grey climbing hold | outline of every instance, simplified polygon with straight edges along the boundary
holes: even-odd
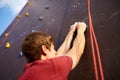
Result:
[[[45,9],[49,9],[49,5],[47,5],[46,4]]]
[[[43,18],[41,15],[39,18],[40,21],[44,19]]]

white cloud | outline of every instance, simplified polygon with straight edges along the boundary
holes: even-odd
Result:
[[[18,14],[19,10],[20,11],[27,1],[28,0],[0,0],[0,8],[5,7],[3,6],[8,6],[13,13],[13,14],[17,15],[15,14]]]
[[[2,0],[0,0],[0,7],[1,9],[4,5],[5,7],[5,2]]]

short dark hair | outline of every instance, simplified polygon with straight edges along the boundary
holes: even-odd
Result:
[[[22,52],[23,54],[26,58],[28,62],[28,63],[32,62],[36,60],[39,60],[41,58],[42,50],[42,45],[45,45],[47,49],[51,50],[50,49],[51,45],[53,42],[53,40],[51,36],[46,34],[42,32],[35,32],[33,33],[32,33],[27,36],[26,37],[23,42],[22,47]]]

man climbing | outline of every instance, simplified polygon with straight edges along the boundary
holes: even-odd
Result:
[[[40,32],[36,32],[32,33],[26,37],[22,45],[22,51],[28,62],[29,63],[25,65],[24,71],[19,80],[67,80],[68,75],[71,70],[75,68],[79,61],[84,51],[85,43],[85,38],[84,33],[86,29],[86,24],[83,22],[75,22],[70,28],[70,30],[67,35],[64,41],[60,47],[57,51],[55,51],[52,37],[44,33]],[[70,47],[74,32],[77,28],[77,34],[73,42],[73,45],[71,49]]]

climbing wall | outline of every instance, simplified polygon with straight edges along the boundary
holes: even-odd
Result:
[[[56,50],[60,46],[69,30],[70,26],[71,25],[76,21],[85,21],[88,27],[85,33],[86,39],[86,44],[84,53],[77,67],[72,71],[71,72],[68,78],[68,80],[94,80],[96,79],[95,74],[94,64],[93,60],[91,44],[90,35],[90,31],[88,13],[88,7],[87,0],[29,0],[28,2],[22,10],[6,30],[0,37],[0,80],[17,80],[17,79],[22,72],[23,70],[24,64],[26,64],[26,61],[21,52],[21,44],[25,36],[29,34],[30,33],[37,31],[42,31],[49,34],[54,37],[55,46]],[[119,32],[120,26],[120,1],[118,0],[89,0],[90,2],[91,15],[93,24],[94,31],[97,39],[100,52],[101,60],[101,62],[103,70],[104,79],[107,80],[119,80],[120,78],[120,49],[119,44],[120,46],[120,36],[119,38],[120,30]],[[98,65],[98,61],[97,59],[98,75],[100,80],[101,80],[100,72],[100,68]]]

